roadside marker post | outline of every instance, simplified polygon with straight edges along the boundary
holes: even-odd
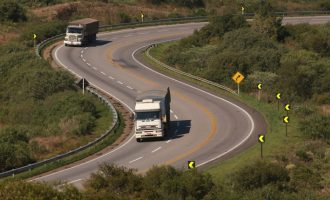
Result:
[[[287,114],[287,116],[289,116],[290,106],[290,104],[286,104],[284,107]]]
[[[188,169],[194,169],[195,167],[195,161],[188,161]]]
[[[263,143],[265,143],[265,135],[261,134],[258,135],[258,140],[261,146],[260,153],[261,153],[261,157],[263,160]]]
[[[36,47],[36,41],[37,35],[35,34],[33,34],[34,48]]]
[[[276,95],[277,103],[277,109],[279,112],[279,105],[281,97],[281,93],[279,91]]]
[[[144,15],[142,11],[141,12],[141,22],[144,22]]]
[[[82,82],[83,94],[85,94],[85,79],[83,77]]]
[[[283,121],[285,124],[286,136],[288,136],[288,132],[287,128],[288,130],[289,116],[284,116],[283,119]]]
[[[260,83],[257,85],[258,91],[258,98],[257,96],[258,101],[260,101],[261,97],[262,83]]]
[[[238,95],[240,90],[239,89],[239,85],[243,80],[245,78],[244,75],[243,76],[240,72],[236,72],[232,77],[232,79],[237,85],[237,93]]]

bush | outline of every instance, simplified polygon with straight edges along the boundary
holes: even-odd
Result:
[[[300,128],[302,133],[307,136],[314,139],[322,139],[328,141],[330,140],[330,116],[316,115],[306,120],[303,120],[300,124]]]
[[[238,190],[251,190],[262,187],[269,184],[282,185],[280,184],[287,183],[290,179],[289,174],[286,169],[278,164],[266,162],[267,161],[257,161],[250,165],[246,166],[233,174],[232,179],[232,183],[234,187]]]
[[[13,22],[26,21],[26,13],[25,11],[20,5],[17,1],[9,0],[3,0],[1,1],[0,2],[0,21],[11,21]]]

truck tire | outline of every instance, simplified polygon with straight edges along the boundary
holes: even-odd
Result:
[[[141,142],[141,138],[136,138],[137,143],[138,142]]]

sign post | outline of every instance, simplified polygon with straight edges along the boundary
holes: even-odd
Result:
[[[37,35],[35,34],[33,34],[34,48],[36,47],[36,41]]]
[[[260,82],[257,86],[258,90],[258,98],[257,98],[259,102],[261,98],[262,82],[261,84]]]
[[[82,82],[83,94],[85,94],[85,79],[83,77]]]
[[[287,128],[288,130],[289,117],[288,116],[284,116],[283,119],[283,121],[285,124],[286,136],[288,136],[288,132]]]
[[[279,91],[276,95],[277,103],[277,109],[279,112],[279,105],[281,97],[281,93]]]
[[[232,79],[237,85],[237,92],[239,95],[239,85],[244,78],[245,78],[240,72],[236,72],[232,77]]]
[[[258,140],[261,146],[260,153],[261,151],[261,157],[263,160],[263,144],[265,141],[265,135],[261,134],[258,135]]]
[[[142,11],[141,12],[141,22],[144,22],[144,15]]]
[[[290,104],[286,104],[285,107],[284,107],[287,114],[287,116],[289,116],[290,106]]]

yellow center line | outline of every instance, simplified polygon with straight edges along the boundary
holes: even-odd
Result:
[[[208,134],[206,138],[200,143],[191,149],[181,154],[170,160],[168,160],[162,163],[162,164],[169,165],[174,163],[182,159],[191,155],[199,150],[209,143],[211,139],[215,136],[217,129],[217,121],[215,116],[208,108],[204,106],[200,103],[182,94],[178,91],[174,90],[171,90],[172,94],[177,97],[183,101],[188,103],[196,107],[205,113],[211,124],[211,129]],[[134,77],[145,83],[155,87],[160,87],[161,85],[160,84],[145,78],[135,73],[121,65],[113,61],[112,56],[113,52],[113,48],[118,46],[120,45],[116,45],[111,47],[108,52],[110,63],[117,67],[118,67],[119,70],[122,70]],[[124,43],[120,43],[121,46]],[[141,171],[145,171],[147,170],[143,170]]]

